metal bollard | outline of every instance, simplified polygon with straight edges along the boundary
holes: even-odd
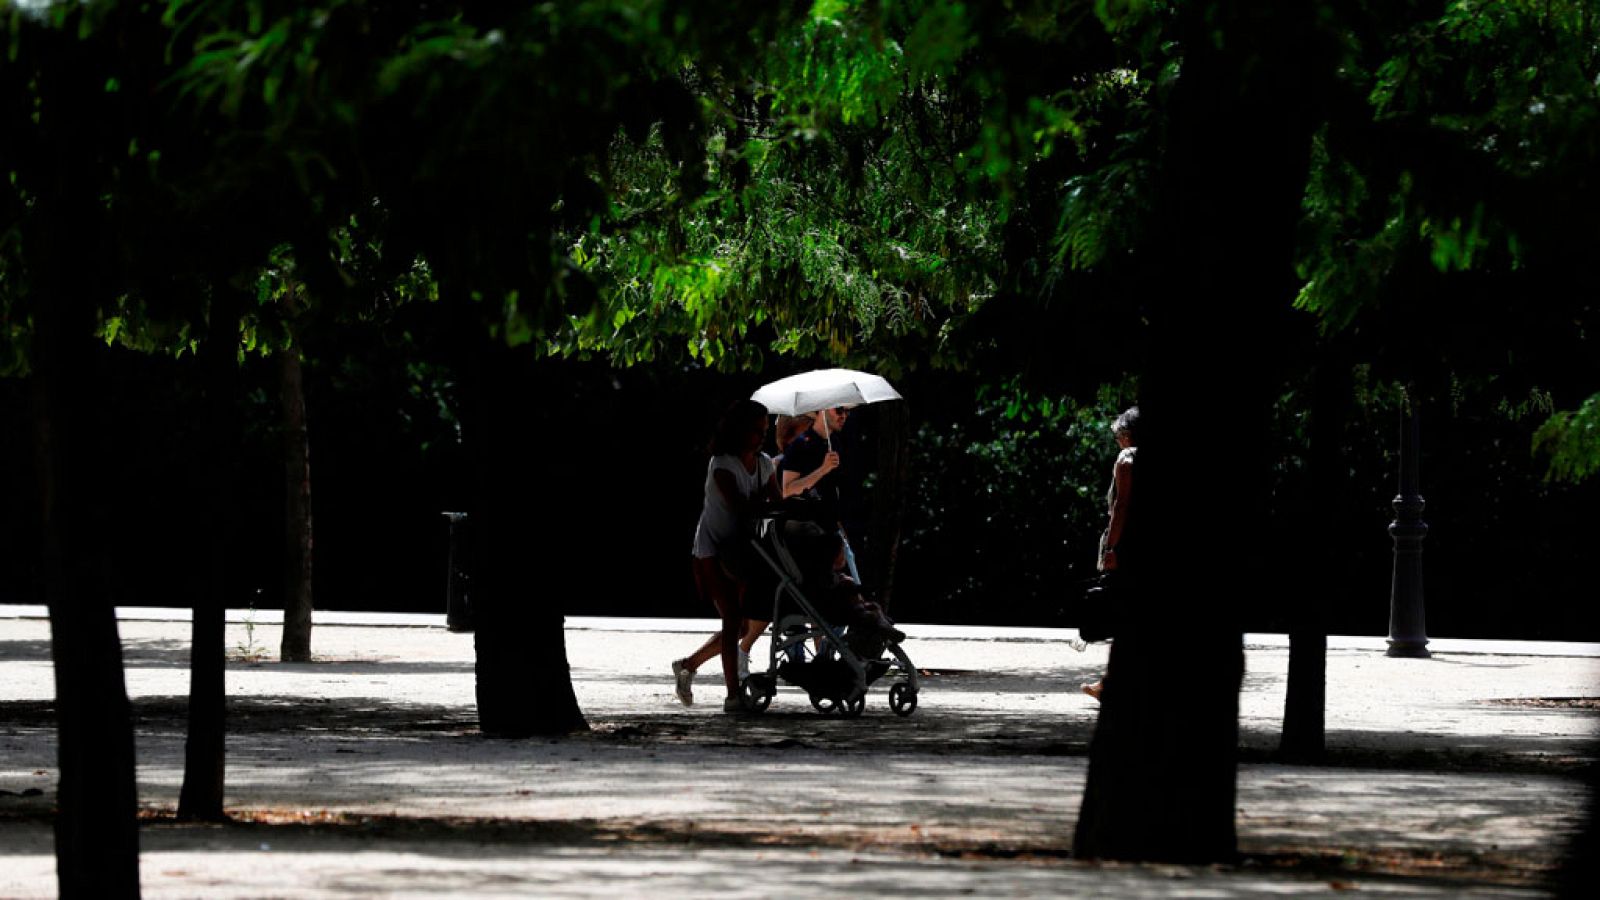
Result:
[[[470,578],[466,570],[467,556],[466,520],[468,515],[462,512],[444,512],[448,527],[446,625],[450,632],[469,632],[473,630],[470,596]]]

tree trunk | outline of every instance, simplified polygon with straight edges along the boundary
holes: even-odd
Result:
[[[493,345],[474,354],[471,417],[464,424],[475,459],[474,562],[473,599],[477,702],[481,729],[485,735],[511,738],[572,733],[589,728],[573,692],[564,639],[564,618],[559,603],[574,584],[580,592],[605,582],[601,573],[553,572],[562,562],[550,549],[550,531],[540,525],[563,521],[563,510],[551,507],[549,479],[572,477],[579,455],[572,443],[536,431],[538,387],[533,354]]]
[[[1195,863],[1225,862],[1236,856],[1235,803],[1239,687],[1243,669],[1241,611],[1261,588],[1256,546],[1263,527],[1268,467],[1265,453],[1277,346],[1272,339],[1293,300],[1293,243],[1319,101],[1309,75],[1323,77],[1317,51],[1322,42],[1307,11],[1291,6],[1223,2],[1180,6],[1178,23],[1184,54],[1182,73],[1171,95],[1172,112],[1154,214],[1157,276],[1147,303],[1151,345],[1141,385],[1139,447],[1131,496],[1130,526],[1139,528],[1140,558],[1122,560],[1135,580],[1118,620],[1074,843],[1079,857]]]
[[[1117,630],[1105,676],[1100,716],[1090,747],[1090,767],[1073,847],[1080,857],[1194,863],[1226,862],[1237,853],[1234,820],[1238,695],[1243,669],[1243,645],[1238,613],[1250,586],[1231,576],[1227,560],[1238,558],[1241,528],[1233,539],[1202,511],[1223,510],[1254,525],[1236,480],[1215,477],[1218,472],[1249,470],[1223,443],[1202,435],[1212,409],[1190,393],[1220,389],[1220,384],[1193,376],[1204,368],[1184,366],[1192,374],[1187,383],[1165,365],[1148,373],[1142,390],[1138,456],[1134,471],[1128,529],[1138,528],[1141,555],[1119,554],[1127,576],[1137,580],[1121,596]],[[1230,408],[1230,427],[1254,436],[1265,431],[1244,420],[1243,411],[1253,405],[1241,401]]]
[[[876,574],[875,599],[887,612],[892,604],[895,575],[909,484],[910,419],[908,405],[904,400],[876,405],[875,410],[877,418],[877,479],[873,494],[873,513],[868,546],[871,552],[870,572]]]
[[[1293,582],[1290,589],[1301,596],[1292,609],[1288,679],[1280,752],[1282,759],[1300,762],[1319,762],[1325,753],[1326,660],[1328,614],[1345,584],[1338,576],[1342,502],[1347,466],[1340,451],[1351,389],[1350,364],[1324,342],[1313,385],[1308,463],[1313,484],[1305,522],[1302,558],[1297,570],[1310,576]]]
[[[1587,815],[1582,826],[1568,841],[1563,865],[1559,875],[1557,896],[1563,900],[1581,900],[1594,897],[1600,888],[1600,763],[1590,762],[1585,773],[1588,791]],[[1595,759],[1600,748],[1599,743],[1591,745],[1590,760]]]
[[[203,430],[205,497],[199,520],[210,546],[204,586],[194,599],[192,616],[191,679],[184,775],[177,816],[186,820],[224,821],[225,747],[225,616],[232,580],[228,557],[233,487],[232,442],[238,438],[236,415],[239,298],[232,288],[219,281],[213,289],[209,332],[199,354],[206,385],[207,422]]]
[[[136,898],[140,895],[135,750],[115,612],[108,596],[80,575],[87,548],[78,520],[87,446],[75,431],[74,414],[86,406],[90,328],[64,308],[61,298],[53,298],[37,312],[33,378],[35,462],[42,531],[42,588],[50,616],[56,691],[59,781],[55,830],[59,897],[64,898]]]
[[[279,352],[280,385],[285,439],[286,487],[284,615],[279,659],[284,662],[308,662],[312,659],[311,644],[313,599],[312,590],[313,541],[307,417],[299,347],[292,346]]]
[[[1279,756],[1283,761],[1303,763],[1318,763],[1324,758],[1325,750],[1326,667],[1327,641],[1326,625],[1307,622],[1295,627],[1290,633],[1288,679]],[[1315,588],[1308,583],[1299,586],[1314,594]],[[1325,623],[1325,617],[1317,616],[1316,621]],[[1310,604],[1318,601],[1308,597]]]

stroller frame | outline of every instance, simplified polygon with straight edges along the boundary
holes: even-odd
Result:
[[[781,526],[789,517],[773,513],[759,519],[756,535],[750,539],[755,552],[779,579],[773,594],[768,671],[751,673],[741,683],[741,697],[748,712],[765,712],[776,692],[780,680],[806,689],[813,707],[822,713],[856,717],[864,711],[869,685],[892,672],[895,679],[888,692],[889,707],[898,715],[907,716],[916,710],[920,683],[917,669],[898,642],[890,638],[884,648],[889,658],[864,659],[849,643],[839,629],[823,617],[802,588],[801,568],[783,539]],[[792,602],[794,609],[785,613],[784,600]]]

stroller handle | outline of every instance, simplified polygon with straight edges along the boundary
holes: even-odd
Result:
[[[819,502],[801,497],[792,497],[776,502],[769,502],[758,508],[753,517],[760,521],[808,521],[823,524]]]

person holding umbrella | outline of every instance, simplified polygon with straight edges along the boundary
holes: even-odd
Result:
[[[718,610],[723,627],[690,656],[671,663],[677,698],[687,706],[693,703],[691,684],[698,667],[720,653],[727,692],[723,712],[736,713],[744,711],[740,696],[741,638],[748,636],[751,641],[764,630],[766,622],[748,622],[745,609],[746,581],[753,566],[744,525],[764,501],[777,501],[779,494],[773,461],[761,450],[767,431],[767,408],[752,400],[737,401],[720,419],[713,442],[704,485],[704,503],[694,542],[693,571],[698,592]]]
[[[841,462],[830,441],[832,433],[844,427],[850,410],[859,405],[903,399],[900,394],[882,376],[850,369],[832,368],[805,372],[779,379],[758,389],[751,397],[778,415],[797,416],[810,413],[814,415],[813,427],[785,448],[780,468],[784,498],[805,495],[822,501],[817,519],[822,525],[836,527],[844,544],[847,569],[854,580],[860,581],[853,551],[841,523],[837,478],[829,479]]]
[[[831,477],[840,465],[840,455],[832,448],[831,435],[846,426],[851,407],[842,405],[829,408],[818,413],[812,427],[789,444],[785,450],[780,468],[783,498],[804,496],[818,502],[817,522],[836,528],[844,545],[845,562],[852,578],[860,582],[853,551],[843,527],[837,478]]]

